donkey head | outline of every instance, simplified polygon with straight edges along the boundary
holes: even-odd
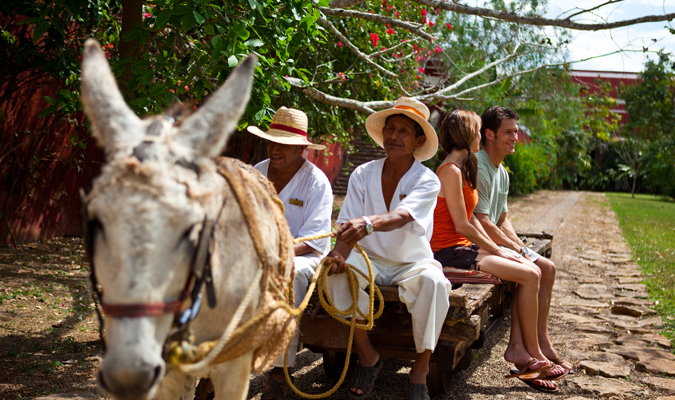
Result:
[[[103,302],[110,305],[153,304],[178,300],[185,286],[196,243],[205,217],[213,219],[222,199],[214,158],[218,156],[242,114],[249,99],[255,58],[249,57],[232,73],[226,83],[195,114],[171,113],[140,119],[126,105],[99,45],[92,38],[85,43],[82,69],[82,101],[98,144],[105,149],[107,161],[86,200],[86,209],[89,219],[93,263],[98,281],[102,288]],[[174,314],[136,317],[108,316],[105,321],[105,337],[108,348],[98,374],[100,385],[117,399],[141,399],[152,397],[165,371],[161,350],[172,324]]]

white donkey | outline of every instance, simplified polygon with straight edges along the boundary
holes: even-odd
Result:
[[[103,308],[106,313],[104,334],[107,350],[98,373],[99,385],[116,399],[193,399],[196,377],[167,366],[163,356],[163,347],[177,317],[193,304],[189,298],[182,302],[194,277],[191,268],[206,220],[215,222],[215,231],[204,240],[210,240],[211,248],[212,281],[217,300],[214,309],[204,305],[191,325],[197,344],[218,339],[224,330],[261,267],[261,261],[252,241],[249,228],[231,188],[218,170],[214,161],[235,129],[249,99],[256,58],[249,57],[232,73],[226,83],[195,113],[189,116],[166,114],[139,119],[125,103],[99,45],[91,38],[85,44],[82,68],[82,101],[98,144],[105,149],[107,161],[85,200],[85,209],[88,220],[92,267],[101,290]],[[213,379],[218,399],[244,399],[247,393],[253,353],[249,351],[235,359],[209,368],[199,375]],[[284,273],[288,276],[292,267],[292,254],[281,261],[279,248],[293,244],[281,234],[268,204],[252,196],[248,200],[256,215],[259,230],[265,234],[265,251],[270,259],[288,267]],[[261,288],[256,286],[255,299],[246,310],[243,321],[251,317],[261,301]]]

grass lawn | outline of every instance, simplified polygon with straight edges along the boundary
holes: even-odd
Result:
[[[671,339],[675,338],[675,202],[656,197],[652,195],[638,195],[633,199],[629,193],[606,193],[616,214],[624,236],[633,252],[636,263],[641,267],[644,278],[644,283],[648,286],[651,300],[658,302],[657,309],[667,327],[666,334]]]

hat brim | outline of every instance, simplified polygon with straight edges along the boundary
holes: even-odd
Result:
[[[310,142],[304,137],[300,135],[283,131],[284,130],[272,129],[265,132],[255,126],[248,126],[247,129],[250,133],[267,140],[277,143],[288,145],[301,145],[308,146],[309,149],[318,150],[324,150],[326,146],[319,144],[315,144]]]
[[[436,153],[438,149],[438,137],[435,130],[428,121],[414,112],[402,109],[393,108],[374,113],[369,116],[366,121],[366,130],[371,137],[380,147],[384,148],[383,143],[383,129],[388,116],[398,114],[402,114],[416,122],[422,127],[426,137],[426,142],[413,153],[414,158],[419,161],[425,161],[433,157]]]

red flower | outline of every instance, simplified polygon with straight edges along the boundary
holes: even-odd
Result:
[[[425,71],[423,67],[420,67],[419,69],[421,73],[425,73]]]
[[[422,16],[426,16],[427,15],[427,11],[425,9],[421,9],[421,14]]]
[[[150,13],[146,13],[145,16],[145,18],[150,18],[151,17]]]
[[[341,49],[343,46],[344,45],[340,42],[338,42],[338,45]]]
[[[373,45],[373,47],[377,47],[379,39],[379,35],[374,33],[370,33],[370,39]]]
[[[381,50],[382,51],[386,51],[387,50],[384,46]]]
[[[451,31],[453,28],[450,23],[447,23],[446,25]]]
[[[429,21],[429,27],[433,27],[434,23],[431,21]]]
[[[399,17],[399,12],[397,11],[395,11],[395,14],[398,19]]]
[[[385,32],[391,35],[395,34],[395,30],[394,32],[393,28],[390,28]]]

